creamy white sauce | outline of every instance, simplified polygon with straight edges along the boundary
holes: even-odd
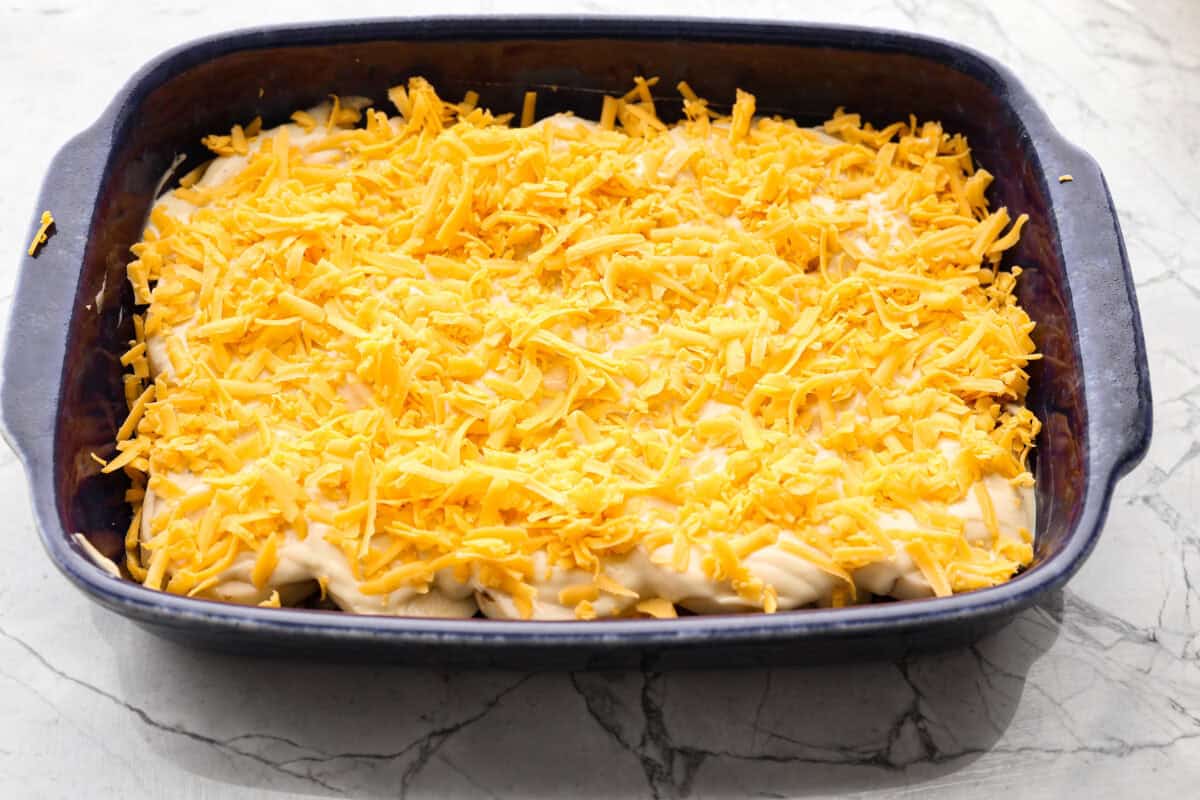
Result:
[[[79,546],[93,563],[103,571],[112,576],[118,578],[122,577],[119,567],[110,559],[99,551],[87,538],[84,534],[79,532],[72,534],[72,537]]]

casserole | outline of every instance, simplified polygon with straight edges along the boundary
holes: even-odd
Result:
[[[993,628],[1070,577],[1096,542],[1116,479],[1144,454],[1150,433],[1150,398],[1144,344],[1118,224],[1101,174],[1091,159],[1060,138],[1023,88],[999,66],[968,50],[920,37],[859,29],[706,21],[499,18],[411,20],[289,27],[221,36],[182,47],[158,59],[133,78],[97,124],[67,145],[55,160],[38,208],[52,209],[60,227],[37,257],[23,263],[4,364],[4,424],[29,473],[43,542],[58,567],[93,598],[164,636],[241,650],[297,651],[382,656],[412,662],[543,667],[716,665],[891,655],[907,649],[969,640]],[[132,299],[123,272],[162,174],[181,154],[180,173],[199,163],[201,135],[259,114],[268,125],[333,91],[381,98],[389,85],[411,74],[422,74],[451,93],[477,87],[492,108],[517,108],[526,89],[539,89],[539,113],[588,109],[635,74],[659,75],[668,87],[683,79],[712,97],[730,97],[738,85],[756,92],[761,113],[780,113],[811,125],[842,105],[880,122],[915,114],[967,135],[977,160],[996,175],[991,202],[1030,214],[1030,224],[1009,260],[1024,266],[1019,300],[1038,324],[1035,339],[1044,359],[1033,366],[1030,406],[1045,424],[1036,456],[1038,512],[1034,566],[1005,585],[942,599],[759,615],[567,623],[360,617],[313,610],[249,608],[159,594],[111,576],[90,562],[71,533],[80,532],[102,553],[116,555],[128,517],[123,478],[100,474],[89,452],[104,452],[123,416],[120,356],[131,336]]]

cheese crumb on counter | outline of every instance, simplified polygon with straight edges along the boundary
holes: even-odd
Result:
[[[989,173],[976,167],[965,138],[914,118],[879,129],[840,109],[817,130],[756,113],[755,96],[739,90],[731,114],[719,115],[683,83],[683,120],[670,126],[659,117],[650,79],[603,103],[598,123],[561,113],[536,122],[536,96],[527,93],[517,128],[478,105],[478,94],[447,103],[421,78],[387,93],[398,114],[390,117],[363,98],[335,98],[270,130],[258,120],[204,140],[217,157],[157,202],[127,270],[141,313],[125,358],[128,414],[103,471],[125,470],[134,480],[126,568],[143,585],[175,593],[268,606],[292,605],[316,594],[356,613],[580,619],[793,608],[956,593],[996,585],[1032,562],[1032,478],[1025,461],[1041,426],[1025,405],[1034,324],[1015,299],[1021,269],[998,266],[1028,218],[988,206]]]

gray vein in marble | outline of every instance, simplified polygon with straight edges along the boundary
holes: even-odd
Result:
[[[109,758],[125,767],[126,772],[141,784],[137,768],[126,755],[109,747],[102,738],[84,731],[80,733],[91,744],[103,751]],[[0,669],[0,676],[20,686],[28,692],[39,698],[45,705],[57,711],[58,707],[52,698],[48,696],[38,688],[5,670]],[[10,640],[22,645],[25,644],[1,631],[0,636],[4,636]],[[48,667],[55,674],[63,678],[62,674]],[[27,650],[36,657],[38,655],[26,646]]]
[[[184,737],[238,757],[247,758],[294,777],[309,781],[319,786],[337,792],[337,788],[317,778],[286,769],[286,765],[274,763],[253,751],[235,746],[235,742],[277,738],[251,734],[243,734],[224,740],[213,738],[177,725],[166,723],[156,719],[143,709],[102,688],[57,668],[29,643],[1,628],[0,636],[12,642],[24,650],[47,670],[62,679],[103,698],[129,712],[143,724],[170,734]]]
[[[882,746],[873,749],[823,745],[801,740],[761,726],[760,721],[771,686],[773,670],[763,671],[763,687],[750,725],[754,732],[799,748],[799,752],[783,755],[691,746],[676,743],[663,718],[664,675],[655,672],[643,673],[640,700],[643,728],[637,739],[623,724],[628,721],[615,697],[607,689],[603,675],[571,674],[571,682],[594,722],[616,743],[639,758],[651,796],[657,799],[689,796],[699,767],[710,759],[786,764],[857,766],[900,772],[920,763],[941,764],[986,752],[988,748],[967,748],[951,751],[943,750],[931,732],[944,726],[925,714],[926,694],[912,674],[909,661],[899,661],[894,666],[912,696],[893,718]],[[1023,676],[1004,670],[985,658],[977,648],[972,648],[982,681],[992,687],[995,676],[1022,682]],[[989,716],[988,721],[995,734],[1003,733],[1003,726]],[[985,710],[989,705],[981,692]]]
[[[410,784],[424,769],[430,761],[451,737],[487,716],[508,696],[519,689],[532,679],[534,675],[525,675],[506,688],[484,701],[480,709],[466,718],[432,729],[397,750],[389,752],[352,752],[320,753],[316,755],[299,757],[280,763],[279,767],[307,766],[306,775],[312,778],[311,767],[318,765],[329,765],[337,761],[374,762],[387,762],[399,760],[415,751],[415,756],[402,773],[400,785],[400,797],[406,796]]]
[[[399,788],[401,797],[407,796],[409,784],[425,767],[429,761],[452,736],[485,717],[508,696],[519,689],[535,676],[523,675],[510,685],[482,703],[478,711],[460,720],[432,729],[397,750],[390,752],[325,752],[302,744],[289,738],[272,734],[246,733],[220,739],[184,727],[159,720],[140,707],[119,697],[111,692],[58,668],[29,643],[1,628],[0,636],[21,648],[50,673],[120,707],[151,728],[194,741],[232,756],[249,759],[293,778],[299,779],[339,795],[344,794],[343,790],[314,773],[313,766],[330,764],[337,761],[376,762],[395,761],[415,752],[414,758],[404,769]],[[280,743],[311,754],[276,760],[266,758],[254,744],[259,742]],[[0,671],[1,675],[37,694],[52,707],[53,701],[16,676]],[[110,754],[115,758],[125,759],[114,753]],[[132,764],[125,762],[133,771]]]

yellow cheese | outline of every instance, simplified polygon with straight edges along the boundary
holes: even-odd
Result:
[[[27,250],[27,254],[31,257],[35,255],[40,246],[47,241],[49,228],[54,224],[54,219],[50,211],[43,211],[41,215],[38,229],[35,233]]]
[[[637,599],[637,592],[606,576],[605,565],[640,548],[680,574],[699,562],[708,578],[768,612],[779,608],[780,592],[751,569],[753,554],[778,547],[837,579],[836,602],[855,601],[854,570],[906,551],[939,596],[1005,580],[1033,558],[1029,542],[1000,528],[990,496],[971,487],[991,473],[1028,486],[1025,460],[1040,425],[1023,406],[1034,324],[1014,300],[1018,272],[997,269],[1028,219],[987,208],[988,173],[974,170],[965,139],[913,119],[878,130],[839,110],[819,134],[785,119],[756,117],[754,96],[739,90],[730,116],[720,116],[683,83],[685,120],[671,127],[658,118],[651,78],[605,103],[594,127],[566,117],[534,123],[536,96],[527,93],[518,128],[477,105],[477,95],[447,104],[419,77],[388,93],[399,118],[334,102],[325,119],[298,111],[292,131],[253,124],[205,140],[215,152],[245,159],[236,175],[194,177],[175,195],[199,206],[185,219],[160,204],[128,270],[137,298],[150,306],[126,355],[129,412],[104,472],[150,473],[170,509],[126,541],[130,573],[149,586],[193,594],[213,586],[239,553],[254,555],[253,585],[269,588],[285,538],[321,522],[368,594],[428,588],[443,569],[510,596],[524,615],[534,611],[537,553],[557,567],[587,570],[595,582],[562,590],[557,601],[587,619],[607,597]],[[993,541],[971,545],[947,509],[974,490]],[[168,475],[202,478],[212,495],[172,493]],[[647,597],[633,604],[643,615],[670,616],[667,600]],[[899,512],[913,513],[918,529],[895,529],[877,520]]]
[[[641,613],[655,618],[664,619],[672,619],[677,617],[677,613],[673,604],[668,600],[661,598],[653,598],[641,601],[636,604],[636,610]]]
[[[533,124],[535,113],[537,96],[535,91],[525,92],[520,123],[521,127],[527,127]]]

